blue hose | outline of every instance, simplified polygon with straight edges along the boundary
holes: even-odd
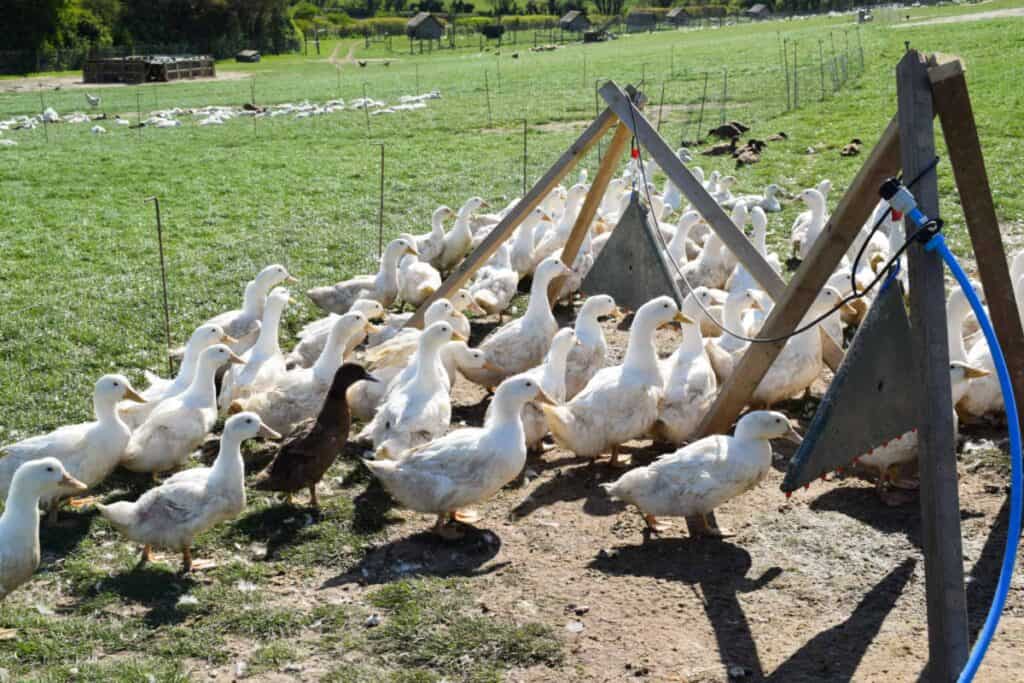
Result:
[[[934,234],[924,247],[928,251],[938,251],[962,289],[970,303],[983,332],[994,362],[1003,397],[1008,425],[1010,441],[1011,479],[1009,526],[999,578],[994,598],[981,631],[965,666],[958,679],[958,683],[966,683],[973,680],[996,631],[1008,594],[1013,573],[1021,529],[1022,499],[1022,476],[1021,433],[1018,413],[1008,369],[992,325],[967,276],[948,247],[942,235]]]

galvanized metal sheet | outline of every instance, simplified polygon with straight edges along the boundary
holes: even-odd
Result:
[[[666,255],[649,219],[647,210],[640,203],[638,193],[634,192],[628,205],[609,239],[582,284],[581,289],[586,295],[609,294],[624,308],[635,310],[651,299],[663,295],[672,296],[681,306],[682,298]]]
[[[791,461],[781,487],[784,492],[790,492],[837,468],[846,466],[856,457],[916,427],[920,384],[912,355],[911,330],[898,281],[881,291],[861,325],[814,417],[797,452]]]

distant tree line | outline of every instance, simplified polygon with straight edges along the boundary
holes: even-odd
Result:
[[[209,53],[222,57],[246,47],[272,52],[282,52],[298,48],[298,37],[288,0],[0,0],[0,26],[4,26],[4,48],[19,50],[60,50],[140,44],[149,45],[188,45],[192,51]]]

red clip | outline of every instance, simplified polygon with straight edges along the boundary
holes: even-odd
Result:
[[[640,154],[639,149],[636,145],[631,148],[631,158],[634,159],[639,159]]]
[[[902,220],[903,216],[902,212],[893,209],[891,213],[891,216],[893,221],[897,221]]]
[[[787,500],[791,498],[792,494],[792,491],[788,491],[784,493]]]

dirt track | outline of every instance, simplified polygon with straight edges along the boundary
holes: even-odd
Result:
[[[896,27],[904,28],[931,25],[960,23],[996,19],[1018,17],[1024,17],[1024,8],[1008,8],[1010,9],[997,10],[937,18],[915,22],[910,22],[902,24],[896,24]]]

